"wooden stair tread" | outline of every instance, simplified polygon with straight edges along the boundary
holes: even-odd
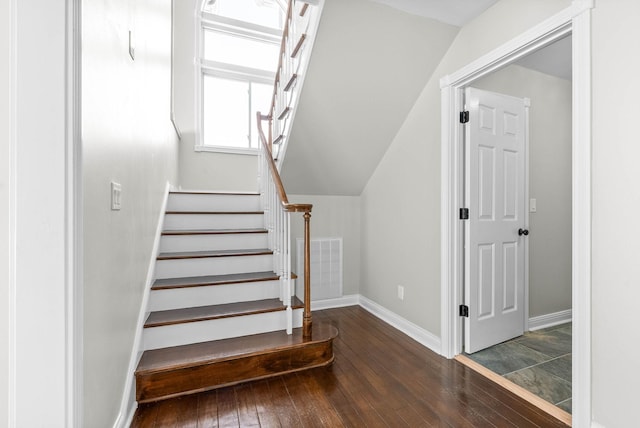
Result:
[[[171,310],[151,312],[146,321],[144,327],[148,328],[186,323],[255,314],[265,313],[285,310],[286,308],[278,298],[253,301],[239,302],[226,304],[184,308]],[[292,309],[302,308],[305,305],[298,299],[292,296]]]
[[[213,235],[236,234],[255,234],[268,233],[267,229],[194,229],[192,230],[166,230],[162,231],[162,235],[166,236],[183,235]]]
[[[165,214],[176,215],[260,215],[264,214],[264,211],[221,211],[193,210],[178,211],[176,210],[165,211]]]
[[[257,192],[253,192],[231,191],[220,191],[198,190],[179,190],[174,191],[170,191],[169,194],[192,194],[215,195],[228,195],[249,196],[257,196],[260,194]]]
[[[264,211],[203,211],[205,210],[199,211],[178,211],[172,210],[174,211],[165,211],[165,214],[180,215],[201,215],[199,214],[206,215],[260,215],[264,214]]]
[[[290,336],[284,331],[278,331],[247,336],[159,349],[146,351],[143,354],[136,370],[136,375],[141,375],[146,373],[172,370],[194,366],[215,361],[229,360],[243,356],[253,355],[264,352],[272,352],[287,348],[294,348],[308,344],[322,342],[334,339],[338,334],[338,330],[329,323],[315,323],[312,328],[312,339],[304,339],[301,328],[295,328]]]
[[[278,280],[279,276],[273,272],[252,272],[248,273],[233,274],[221,275],[213,275],[194,277],[173,278],[163,279],[156,279],[151,289],[156,290],[202,286],[240,283],[264,281]]]
[[[241,256],[268,255],[273,254],[273,251],[269,249],[242,249],[238,250],[207,250],[199,251],[177,252],[170,252],[160,253],[156,260],[186,259],[201,258]]]

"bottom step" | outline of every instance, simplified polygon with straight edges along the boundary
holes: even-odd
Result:
[[[294,329],[290,336],[283,331],[279,331],[223,340],[145,351],[136,369],[136,398],[139,403],[150,402],[186,394],[195,393],[244,382],[327,365],[333,362],[333,341],[339,332],[332,325],[319,323],[313,325],[311,339],[303,339],[302,328]]]

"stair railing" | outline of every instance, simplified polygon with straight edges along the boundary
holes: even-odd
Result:
[[[283,29],[280,52],[269,113],[271,120],[269,124],[269,145],[277,165],[281,165],[288,142],[287,134],[290,132],[294,114],[310,58],[314,36],[316,32],[322,7],[317,0],[287,0],[287,9]]]
[[[304,337],[311,337],[311,331],[312,321],[310,303],[310,224],[312,204],[293,204],[289,203],[281,178],[273,157],[270,143],[265,136],[262,126],[263,121],[272,122],[272,117],[258,112],[257,117],[258,132],[261,143],[261,149],[259,153],[259,180],[260,190],[263,200],[266,227],[269,233],[270,248],[274,251],[274,271],[281,277],[281,299],[286,307],[287,321],[287,333],[291,335],[293,327],[293,313],[291,305],[293,291],[292,287],[291,250],[291,213],[303,213],[304,223],[304,298],[303,331]]]

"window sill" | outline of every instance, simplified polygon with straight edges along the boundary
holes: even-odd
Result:
[[[248,155],[255,156],[259,154],[258,149],[254,148],[242,148],[219,146],[214,146],[196,145],[194,150],[197,152],[205,152],[220,153],[231,154]]]

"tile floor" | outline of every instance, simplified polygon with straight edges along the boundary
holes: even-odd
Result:
[[[572,345],[571,336],[571,323],[567,323],[527,333],[522,336],[472,354],[465,354],[471,359],[564,410],[571,413],[571,384],[572,362],[571,349]]]

